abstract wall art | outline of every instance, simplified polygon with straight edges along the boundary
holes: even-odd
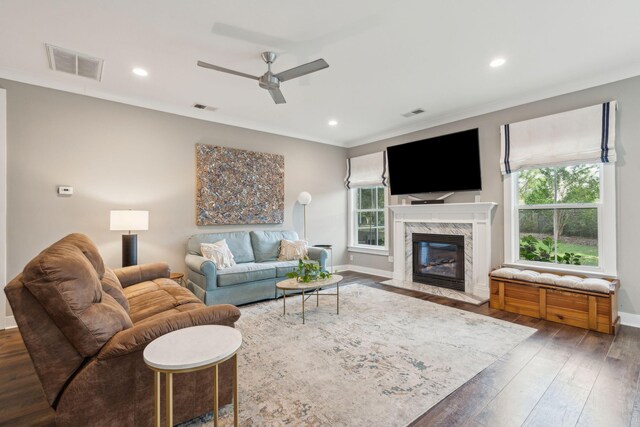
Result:
[[[196,225],[200,226],[230,224],[276,224],[284,222],[284,155],[265,153],[196,143]]]

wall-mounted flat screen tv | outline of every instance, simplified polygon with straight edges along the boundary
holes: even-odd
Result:
[[[387,152],[389,173],[390,195],[402,195],[420,193],[481,190],[481,173],[478,128],[388,147]]]

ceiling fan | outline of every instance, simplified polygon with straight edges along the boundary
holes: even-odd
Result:
[[[267,63],[268,69],[266,73],[259,77],[200,61],[196,62],[198,66],[231,74],[256,80],[258,81],[261,88],[268,90],[275,103],[280,104],[287,103],[280,89],[280,83],[312,73],[329,67],[329,64],[323,59],[319,59],[281,72],[276,74],[272,73],[271,66],[277,57],[277,54],[273,52],[263,52],[261,55],[263,60]]]

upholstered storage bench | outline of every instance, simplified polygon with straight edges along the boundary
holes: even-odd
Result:
[[[559,275],[546,272],[508,268],[501,268],[490,272],[490,307],[497,309],[610,334],[616,334],[620,323],[617,306],[617,294],[620,284],[618,280],[611,281],[597,278],[585,278],[569,275]]]

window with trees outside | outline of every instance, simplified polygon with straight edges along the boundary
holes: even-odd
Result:
[[[351,241],[350,246],[363,248],[376,249],[386,249],[386,188],[383,186],[374,186],[372,187],[363,187],[351,189],[351,210],[352,214],[351,223]]]
[[[514,218],[518,231],[515,235],[519,245],[519,261],[561,264],[576,266],[598,267],[601,263],[599,239],[602,220],[602,186],[603,173],[601,164],[578,164],[580,165],[521,170],[514,179],[513,184],[517,186],[514,202],[515,213]]]

